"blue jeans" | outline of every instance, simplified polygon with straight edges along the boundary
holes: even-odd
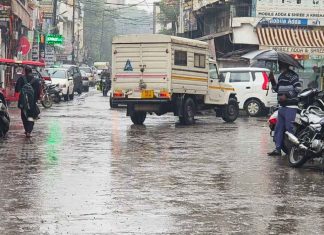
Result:
[[[297,109],[293,108],[284,107],[280,107],[278,111],[278,115],[276,127],[275,126],[274,139],[277,151],[281,151],[283,144],[284,136],[286,131],[291,132],[293,127],[292,123],[295,119],[297,111]]]

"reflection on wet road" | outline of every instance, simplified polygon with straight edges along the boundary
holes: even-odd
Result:
[[[173,116],[148,116],[145,127],[132,126],[123,109],[113,110],[108,109],[108,100],[92,90],[86,97],[67,103],[63,103],[43,112],[32,139],[27,141],[24,137],[18,111],[12,109],[13,123],[9,137],[0,142],[0,234],[59,234],[63,233],[82,234],[86,233],[119,234],[193,234],[277,234],[281,233],[300,234],[321,234],[324,229],[324,201],[323,176],[321,168],[305,168],[297,170],[289,168],[284,158],[268,158],[265,153],[273,147],[265,120],[242,118],[233,124],[226,124],[212,116],[198,117],[197,125],[186,127],[177,125]]]

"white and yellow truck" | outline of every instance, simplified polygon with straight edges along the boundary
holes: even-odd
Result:
[[[143,124],[145,120],[147,113],[152,114],[162,115],[168,112],[173,112],[175,116],[179,117],[180,123],[188,125],[195,122],[194,116],[198,110],[214,108],[217,115],[221,117],[227,122],[231,122],[235,121],[239,113],[239,109],[234,89],[229,84],[225,84],[222,76],[219,76],[216,61],[209,59],[209,52],[208,43],[196,40],[166,35],[153,34],[155,35],[124,35],[114,37],[112,44],[112,88],[110,104],[114,107],[120,104],[127,105],[127,114],[131,119],[134,124]]]

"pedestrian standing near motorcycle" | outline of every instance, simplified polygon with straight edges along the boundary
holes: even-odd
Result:
[[[284,137],[285,131],[292,132],[292,123],[295,119],[298,107],[298,94],[301,90],[301,83],[297,74],[289,68],[289,64],[284,63],[279,61],[279,70],[281,73],[278,79],[278,82],[276,82],[274,77],[273,72],[270,73],[269,78],[271,82],[273,90],[278,93],[278,100],[280,107],[278,111],[278,117],[277,122],[274,133],[274,140],[276,147],[272,152],[268,153],[269,156],[281,156],[281,152],[283,144]]]
[[[39,109],[37,105],[37,102],[40,97],[41,86],[40,81],[37,80],[33,75],[32,69],[29,67],[25,67],[25,74],[18,79],[15,87],[15,91],[19,93],[18,108],[22,109],[21,110],[21,117],[25,130],[25,134],[27,138],[31,137],[31,134],[33,130],[34,123],[38,117],[39,113]]]

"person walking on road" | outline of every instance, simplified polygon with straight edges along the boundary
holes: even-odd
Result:
[[[22,109],[21,110],[21,118],[24,126],[25,132],[26,137],[30,137],[33,130],[35,121],[38,117],[39,113],[39,109],[37,105],[37,102],[40,96],[40,90],[41,86],[39,81],[33,75],[32,69],[29,67],[25,67],[25,74],[18,79],[15,87],[15,91],[19,93],[18,108]]]
[[[268,153],[269,156],[281,156],[281,152],[283,144],[285,131],[292,132],[292,123],[295,119],[298,107],[298,101],[297,96],[301,89],[301,83],[299,80],[299,76],[294,71],[290,70],[289,65],[285,63],[278,61],[279,69],[281,73],[278,79],[278,82],[276,83],[273,73],[271,72],[269,76],[273,89],[278,95],[278,100],[280,107],[278,111],[278,116],[274,134],[274,140],[276,147],[272,152]]]

